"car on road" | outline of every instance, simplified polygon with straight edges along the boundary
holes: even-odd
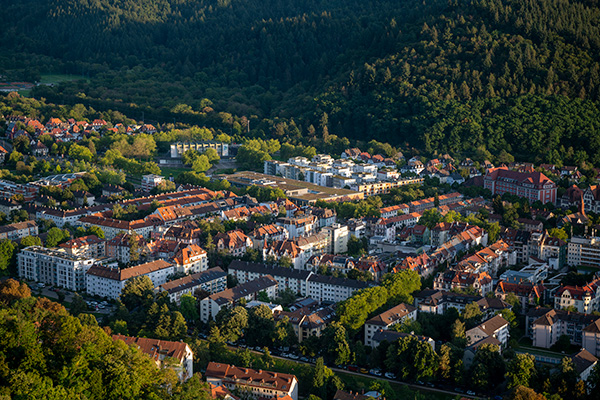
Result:
[[[396,379],[396,375],[395,374],[390,372],[386,372],[385,375],[386,378],[391,379]]]
[[[292,360],[296,360],[300,357],[298,355],[294,354],[289,354],[289,358],[294,359]]]
[[[471,390],[467,390],[466,394],[469,395],[473,396],[476,395],[476,392],[475,392]]]
[[[383,375],[381,371],[378,369],[371,369],[370,371],[369,369],[369,374],[377,376],[381,376]]]

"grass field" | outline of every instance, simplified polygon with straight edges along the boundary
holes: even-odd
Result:
[[[181,173],[182,172],[190,171],[190,168],[186,167],[179,168],[175,167],[160,167],[160,164],[159,166],[160,168],[163,176],[167,177],[171,176],[175,177]]]
[[[39,83],[42,84],[55,84],[67,81],[70,81],[84,79],[81,75],[61,74],[43,74]]]

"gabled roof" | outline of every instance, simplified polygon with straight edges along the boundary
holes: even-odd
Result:
[[[187,345],[183,342],[175,342],[149,338],[133,337],[118,334],[116,335],[112,335],[112,340],[120,340],[124,342],[128,345],[133,345],[139,348],[140,351],[148,355],[155,361],[162,360],[163,357],[169,357],[178,360],[180,363],[184,361],[186,356],[186,349]]]
[[[384,326],[388,326],[393,323],[404,318],[408,315],[417,309],[413,306],[402,303],[368,320],[365,324]]]
[[[288,391],[292,388],[293,382],[298,380],[294,375],[268,371],[237,367],[233,365],[210,362],[204,375],[208,378],[215,378],[230,381],[236,381],[237,384],[266,387],[272,388],[279,391]]]

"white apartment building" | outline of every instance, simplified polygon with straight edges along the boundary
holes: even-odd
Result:
[[[332,225],[323,227],[323,232],[327,233],[329,245],[325,253],[332,254],[337,254],[346,253],[348,250],[348,243],[350,236],[349,230],[347,225],[333,224]]]
[[[74,291],[80,291],[85,290],[86,286],[85,275],[95,261],[93,258],[88,258],[70,255],[63,250],[38,246],[31,246],[24,249],[17,255],[18,263],[18,273],[21,278],[64,288]]]
[[[88,270],[86,275],[87,291],[89,294],[116,300],[120,297],[122,290],[125,286],[128,280],[139,276],[148,276],[155,288],[167,282],[167,277],[175,272],[175,266],[163,260],[157,260],[125,269],[113,268],[99,265],[95,265]]]
[[[365,337],[364,342],[365,346],[374,347],[374,343],[372,341],[373,335],[380,329],[386,330],[390,327],[399,323],[403,323],[410,320],[415,321],[417,317],[417,308],[406,304],[402,303],[366,321],[365,326]]]
[[[568,244],[567,260],[568,265],[573,266],[583,265],[596,267],[600,266],[600,237],[587,237],[573,236]]]
[[[314,274],[308,278],[308,296],[319,302],[326,302],[337,303],[345,300],[352,296],[354,292],[371,286],[369,283],[345,278],[337,278],[337,277]]]
[[[38,224],[34,221],[30,220],[11,224],[3,226],[0,226],[0,240],[5,239],[14,240],[18,240],[27,236],[38,236]]]
[[[276,297],[278,290],[278,282],[269,275],[268,275],[225,290],[213,294],[205,298],[200,301],[200,318],[202,322],[207,323],[216,316],[221,309],[231,307],[243,298],[247,301],[255,300],[258,294],[264,291],[270,299]]]
[[[220,267],[216,267],[184,277],[179,279],[167,282],[159,286],[157,290],[159,293],[164,291],[168,292],[169,298],[174,303],[179,304],[182,296],[186,294],[193,295],[198,289],[213,294],[225,290],[227,285],[227,274]]]

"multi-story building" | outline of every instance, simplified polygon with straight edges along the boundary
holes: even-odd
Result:
[[[582,330],[582,347],[584,348],[596,357],[600,356],[600,317],[592,322]]]
[[[594,355],[597,350],[597,342],[593,342],[591,333],[594,329],[592,325],[598,325],[600,322],[600,318],[597,316],[560,310],[550,309],[540,309],[547,311],[531,323],[533,345],[537,347],[549,348],[557,342],[561,335],[565,335],[569,337],[572,344],[581,346],[585,343],[584,347]],[[584,331],[588,332],[588,337],[584,343]],[[591,328],[586,331],[587,327]]]
[[[210,294],[216,293],[226,289],[227,279],[227,275],[220,267],[216,267],[189,275],[182,278],[164,283],[157,288],[158,292],[168,291],[169,299],[174,303],[179,304],[181,297],[185,294],[194,295],[197,290],[201,290]]]
[[[337,277],[314,274],[308,278],[308,296],[320,302],[326,302],[337,303],[345,300],[352,296],[354,292],[371,286],[369,283],[345,278],[337,278]]]
[[[323,306],[317,305],[302,307],[293,311],[276,311],[274,316],[277,321],[287,317],[297,337],[299,342],[301,342],[311,336],[320,337],[322,332],[334,319],[335,315],[335,309],[331,306]]]
[[[539,200],[543,203],[556,203],[557,199],[557,188],[556,184],[541,172],[534,172],[528,173],[512,171],[505,167],[500,167],[488,170],[484,178],[484,187],[492,192],[493,195],[500,195],[507,193],[526,198],[532,203]]]
[[[27,236],[38,236],[38,226],[36,222],[32,220],[28,221],[20,222],[2,226],[0,228],[0,240],[8,239],[9,240],[17,241]]]
[[[600,237],[595,237],[591,236],[589,237],[573,236],[568,244],[568,250],[567,263],[571,266],[578,266],[580,265],[597,267],[600,266]]]
[[[208,259],[206,251],[196,244],[192,244],[179,249],[173,260],[177,272],[186,273],[184,274],[195,273],[208,270]]]
[[[318,220],[316,216],[312,215],[304,215],[297,217],[290,217],[282,218],[278,219],[277,224],[281,226],[286,229],[289,233],[289,238],[293,239],[304,236],[309,236],[315,233],[318,226]]]
[[[365,331],[364,342],[365,346],[373,347],[372,339],[375,332],[381,329],[386,330],[390,328],[390,327],[399,323],[403,323],[410,320],[415,321],[417,317],[417,308],[406,304],[402,303],[366,321],[365,326]]]
[[[348,243],[350,235],[348,227],[349,226],[337,224],[331,224],[333,225],[323,227],[323,232],[327,233],[329,245],[325,252],[331,254],[337,254],[346,253],[348,250]]]
[[[96,259],[70,255],[65,250],[45,248],[40,246],[31,246],[24,249],[17,255],[18,263],[18,273],[21,278],[60,287],[74,291],[82,291],[86,289],[86,283],[85,274],[92,266]]]
[[[274,260],[279,260],[284,257],[289,259],[294,269],[304,269],[306,262],[310,256],[310,254],[306,252],[293,240],[284,240],[282,241],[276,241],[265,245],[262,250],[264,261],[273,256]]]
[[[256,263],[237,260],[233,260],[229,265],[228,269],[228,273],[235,277],[240,285],[268,275],[274,278],[278,282],[278,291],[288,289],[302,296],[307,296],[308,288],[308,279],[313,273],[312,271],[281,267],[260,263]]]
[[[285,399],[298,400],[298,380],[294,375],[248,368],[242,368],[232,365],[210,362],[204,374],[208,383],[217,386],[223,386],[231,391],[237,390],[242,392],[249,398],[257,400],[262,399]]]
[[[501,348],[506,348],[509,337],[509,323],[499,314],[483,322],[477,326],[466,331],[466,335],[469,342],[472,345],[489,337],[493,337],[501,343]]]
[[[159,286],[167,282],[167,277],[175,272],[175,266],[163,260],[158,260],[128,268],[121,269],[99,265],[95,265],[88,270],[86,275],[87,293],[111,299],[118,299],[128,280],[140,276],[148,276],[155,287]]]
[[[142,176],[141,183],[141,189],[144,191],[149,191],[160,184],[164,181],[165,181],[165,178],[161,176],[153,174],[150,174]]]
[[[516,295],[520,302],[521,310],[524,311],[528,308],[541,303],[543,304],[546,288],[541,284],[533,284],[529,282],[517,283],[513,283],[502,281],[500,281],[497,286],[495,291],[495,295],[503,300],[510,294]]]
[[[278,292],[278,282],[269,275],[264,276],[237,286],[211,295],[205,298],[200,301],[200,318],[202,322],[207,323],[216,316],[221,309],[231,307],[242,299],[246,299],[246,301],[256,300],[259,293],[264,291],[269,298],[275,298]]]
[[[258,249],[264,248],[265,243],[274,241],[285,240],[289,238],[289,235],[287,231],[284,227],[274,224],[269,224],[256,228],[247,235],[251,240],[253,244],[253,248]]]
[[[241,257],[246,253],[247,249],[252,247],[252,242],[249,237],[244,234],[240,229],[223,233],[219,233],[215,236],[213,241],[218,251],[223,251],[236,257]]]
[[[105,242],[105,253],[107,257],[115,259],[120,262],[126,264],[130,262],[132,258],[132,247],[134,252],[141,252],[146,244],[146,241],[143,236],[137,235],[133,238],[131,234],[125,233],[121,233],[113,238]]]
[[[557,309],[564,309],[573,307],[580,313],[589,314],[595,311],[600,311],[600,279],[596,279],[591,282],[581,287],[568,285],[560,287],[554,294],[554,307]]]
[[[122,233],[127,233],[131,234],[134,232],[146,238],[148,238],[150,234],[154,229],[155,224],[149,220],[123,221],[98,215],[87,215],[75,220],[84,227],[95,226],[99,227],[105,234],[106,239],[109,240]]]
[[[567,260],[567,242],[549,235],[547,231],[542,232],[532,232],[529,243],[529,255],[549,263],[550,267],[555,270],[562,269]]]
[[[193,353],[190,347],[186,343],[161,340],[149,338],[131,337],[119,334],[111,336],[113,340],[120,340],[124,342],[129,346],[136,346],[141,352],[150,356],[158,368],[169,368],[175,371],[180,381],[184,382],[193,376]]]
[[[106,257],[106,241],[97,237],[96,235],[90,235],[73,239],[59,245],[60,248],[65,250],[70,255],[96,259]]]
[[[440,272],[434,280],[434,289],[449,290],[455,289],[464,290],[471,288],[475,290],[483,296],[492,291],[492,277],[486,272],[474,273],[462,271],[452,271]]]
[[[184,153],[189,150],[199,151],[197,152],[204,153],[207,149],[211,148],[217,151],[217,154],[222,158],[229,156],[229,145],[226,143],[210,141],[205,141],[201,142],[178,142],[170,145],[170,150],[171,158],[181,158]]]

